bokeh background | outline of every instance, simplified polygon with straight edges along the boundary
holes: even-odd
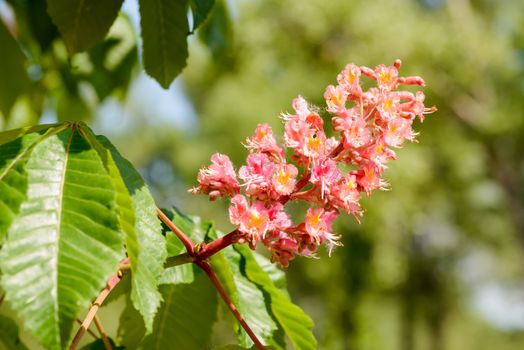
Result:
[[[190,38],[188,67],[167,91],[143,73],[139,60],[140,49],[138,7],[136,0],[126,0],[120,17],[111,30],[108,42],[71,58],[45,18],[32,18],[46,1],[0,1],[0,17],[23,46],[23,65],[30,79],[18,83],[7,68],[7,45],[0,32],[0,91],[16,91],[11,108],[0,112],[0,131],[37,123],[83,119],[98,133],[107,135],[141,172],[151,188],[159,206],[177,206],[187,213],[215,220],[222,231],[228,232],[227,201],[210,202],[203,196],[191,196],[185,191],[195,183],[196,173],[215,151],[229,154],[238,168],[247,154],[241,143],[262,122],[271,124],[278,134],[284,129],[279,114],[291,110],[291,100],[299,94],[315,105],[323,106],[322,95],[326,85],[334,83],[336,74],[349,62],[373,67],[400,58],[403,62],[402,75],[421,75],[426,79],[426,105],[436,105],[440,110],[416,126],[419,144],[405,144],[385,175],[392,190],[375,193],[364,201],[365,214],[360,225],[347,215],[335,221],[344,245],[330,257],[322,250],[319,259],[296,258],[288,269],[288,284],[293,299],[313,317],[320,349],[429,349],[433,350],[488,349],[524,349],[524,2],[519,0],[304,0],[218,0],[208,22]],[[39,39],[26,34],[30,31],[41,34]]]

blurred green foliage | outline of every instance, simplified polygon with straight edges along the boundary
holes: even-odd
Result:
[[[348,62],[369,66],[403,59],[402,75],[421,75],[426,81],[427,105],[436,105],[440,110],[415,128],[420,129],[419,144],[405,145],[386,173],[392,191],[376,193],[364,201],[365,215],[360,226],[351,217],[339,218],[336,225],[345,245],[329,257],[323,251],[319,260],[300,258],[292,262],[287,272],[291,294],[314,319],[320,349],[515,349],[524,347],[524,118],[524,5],[523,1],[455,0],[350,0],[255,0],[219,1],[199,30],[199,40],[191,41],[188,65],[181,78],[184,90],[199,118],[187,132],[156,121],[160,116],[140,110],[125,89],[134,83],[125,77],[136,75],[136,40],[130,25],[113,40],[70,58],[59,41],[37,43],[54,54],[34,54],[35,44],[25,45],[26,64],[33,82],[20,84],[25,94],[18,97],[9,115],[0,123],[3,129],[38,121],[44,110],[60,119],[84,116],[102,129],[135,165],[141,167],[160,204],[176,204],[188,212],[216,220],[223,232],[228,230],[226,202],[208,203],[206,198],[188,196],[184,191],[194,183],[197,170],[217,151],[230,154],[238,168],[247,154],[240,144],[261,121],[269,123],[279,132],[284,130],[278,114],[291,110],[291,100],[299,94],[322,108],[324,88]],[[120,96],[124,127],[102,122],[112,117],[98,108],[106,96]],[[112,48],[124,45],[112,67],[107,66]],[[42,19],[26,22],[44,29],[48,27]],[[0,58],[0,71],[9,64]]]

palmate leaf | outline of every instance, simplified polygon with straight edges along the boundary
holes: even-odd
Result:
[[[189,28],[187,20],[187,10],[188,0],[139,0],[141,20],[141,33],[143,41],[143,62],[145,71],[153,78],[164,88],[168,88],[175,77],[185,67],[188,54],[187,41],[187,36],[189,33]]]
[[[72,125],[47,137],[36,145],[29,156],[25,169],[27,173],[27,199],[21,204],[20,212],[8,231],[8,237],[0,253],[0,268],[3,274],[2,284],[11,307],[24,319],[25,325],[46,348],[53,349],[65,348],[69,341],[73,323],[79,311],[85,309],[104,286],[109,276],[116,271],[119,262],[124,256],[122,236],[119,231],[117,214],[115,210],[115,190],[100,158],[81,135],[76,125]]]
[[[83,51],[93,46],[103,40],[114,21],[122,4],[123,0],[47,0],[48,6],[47,10],[51,18],[58,28],[63,38],[69,53],[72,54]]]
[[[73,323],[79,311],[86,309],[102,288],[110,275],[116,271],[119,261],[125,257],[124,245],[131,263],[132,301],[142,315],[146,326],[151,330],[154,317],[162,298],[157,287],[167,253],[154,202],[142,179],[130,163],[124,159],[107,139],[95,136],[85,124],[67,123],[61,125],[43,126],[0,133],[0,215],[0,239],[7,235],[0,256],[0,269],[3,273],[2,284],[11,305],[25,321],[26,326],[47,349],[65,348],[68,344]]]

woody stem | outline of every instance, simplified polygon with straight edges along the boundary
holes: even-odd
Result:
[[[209,263],[205,261],[197,261],[196,264],[206,273],[224,301],[230,310],[244,329],[259,350],[265,350],[265,347],[260,341],[245,321],[241,314],[229,298]]]
[[[157,209],[157,214],[158,216],[165,225],[178,237],[185,247],[189,255],[193,256],[194,254],[194,244],[189,237],[188,237],[167,217],[158,207]]]
[[[209,263],[206,259],[226,247],[234,243],[238,240],[239,231],[235,230],[224,236],[219,238],[212,242],[204,246],[196,252],[194,243],[159,209],[157,211],[159,217],[177,236],[182,241],[188,252],[168,259],[165,264],[166,267],[192,262],[200,267],[208,276],[222,298],[230,310],[250,337],[259,350],[265,350],[264,346],[257,337],[243,318],[236,307],[229,298]]]

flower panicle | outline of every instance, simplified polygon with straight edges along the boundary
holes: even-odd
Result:
[[[284,131],[283,146],[276,141],[271,126],[267,124],[258,124],[253,135],[245,140],[244,145],[249,151],[246,163],[236,173],[229,158],[219,153],[212,155],[210,165],[201,169],[198,174],[198,187],[191,188],[190,193],[209,195],[211,200],[221,197],[230,197],[229,219],[240,233],[239,242],[247,242],[253,250],[260,241],[271,251],[273,261],[284,267],[297,255],[314,257],[319,245],[325,244],[329,253],[337,246],[341,245],[339,236],[333,232],[332,223],[343,212],[353,215],[358,222],[363,213],[360,202],[363,193],[368,196],[375,190],[389,188],[382,178],[388,162],[396,159],[395,148],[400,148],[407,141],[416,142],[417,133],[411,128],[416,117],[422,122],[425,115],[436,111],[435,107],[426,108],[424,104],[425,95],[422,91],[412,92],[398,89],[401,85],[425,86],[425,81],[419,76],[399,77],[401,61],[397,59],[391,66],[379,65],[374,69],[349,63],[337,76],[337,85],[328,85],[324,93],[327,112],[332,113],[332,126],[338,137],[327,137],[324,128],[324,123],[317,108],[310,106],[301,95],[292,101],[293,113],[283,113]],[[307,211],[303,222],[294,224],[284,208],[288,201],[307,201],[311,206]],[[363,76],[376,81],[376,86],[363,90],[361,84]],[[290,160],[286,159],[285,148],[292,150]]]

